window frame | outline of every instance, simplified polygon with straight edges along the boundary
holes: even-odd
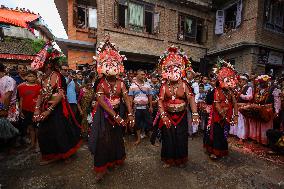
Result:
[[[144,32],[145,28],[145,7],[141,2],[137,2],[132,0],[127,0],[127,6],[126,4],[127,8],[127,27],[130,29],[132,29],[136,31],[137,29],[139,29],[137,30],[142,29],[142,32]],[[134,25],[130,24],[130,14],[129,3],[136,4],[143,7],[143,25],[142,27],[137,25]]]
[[[128,13],[126,13],[127,17],[125,19],[125,25],[124,27],[119,24],[120,23],[119,18],[120,17],[119,14],[120,13],[119,9],[115,11],[119,12],[118,13],[118,18],[114,18],[117,19],[118,26],[124,28],[138,32],[146,33],[154,35],[159,32],[156,32],[155,34],[154,27],[154,16],[156,13],[154,4],[149,3],[147,2],[135,0],[124,0],[123,3],[120,1],[117,2],[117,7],[122,7],[122,6],[127,10],[124,10]],[[143,6],[143,27],[130,24],[130,14],[129,3],[137,4],[138,5]],[[146,12],[151,13],[152,15],[151,31],[150,32],[146,32]]]
[[[237,28],[237,22],[236,18],[237,19],[238,3],[239,2],[236,2],[232,4],[224,9],[224,30],[223,28],[224,33],[228,33],[228,32]],[[228,10],[230,10],[232,8],[235,7],[236,9],[236,11],[235,20],[231,21],[226,21],[227,16],[228,12]],[[226,27],[228,22],[233,22],[233,27],[226,31]]]
[[[87,30],[91,29],[95,29],[95,30],[98,28],[90,27],[89,26],[89,11],[90,7],[92,9],[96,9],[98,12],[97,7],[98,6],[94,6],[77,3],[74,3],[74,9],[76,9],[75,13],[78,15],[73,15],[73,19],[76,19],[76,25],[74,22],[73,25],[78,29]],[[85,19],[84,17],[85,22],[84,27],[80,27],[78,26],[79,14],[78,16],[79,12],[79,8],[84,10],[85,14]],[[97,20],[97,25],[98,23],[98,18]]]
[[[198,42],[197,38],[198,34],[197,35],[198,29],[198,24],[201,23],[202,23],[202,28],[205,27],[204,23],[204,19],[194,16],[185,14],[183,13],[179,13],[178,16],[178,40],[182,41],[191,42],[189,43],[203,44],[203,42]],[[186,35],[186,30],[185,32],[186,25],[186,21],[185,23],[186,18],[188,18],[192,20],[194,20],[195,24],[195,33],[194,37],[192,36]],[[181,24],[183,20],[183,27]],[[180,30],[182,30],[182,26],[183,28],[183,32]],[[202,32],[204,32],[204,29],[202,29]],[[185,39],[188,38],[190,39]]]
[[[264,1],[264,7],[268,7],[264,9],[264,20],[263,18],[264,28],[266,29],[277,33],[284,34],[284,2],[276,2],[273,0],[268,0]],[[279,13],[282,14],[282,26],[276,25],[278,24],[273,22],[275,22],[274,17],[270,15],[272,14],[273,15],[273,7],[272,9],[273,3],[283,3],[279,5],[282,5],[282,12]],[[278,27],[279,29],[276,28]],[[280,10],[281,12],[281,9]]]

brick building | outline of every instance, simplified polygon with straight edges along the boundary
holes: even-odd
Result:
[[[284,48],[284,0],[235,0],[225,6],[216,12],[216,20],[214,40],[213,46],[208,50],[208,56],[213,60],[219,56],[227,59],[234,64],[237,70],[243,73],[254,73],[258,74],[269,73],[273,69],[274,74],[280,75],[284,70],[283,64]]]
[[[90,64],[93,62],[92,58],[95,54],[95,48],[98,42],[103,41],[106,34],[111,35],[111,40],[119,46],[122,53],[126,55],[128,59],[125,63],[126,69],[135,69],[139,68],[154,69],[159,57],[168,46],[173,44],[181,47],[190,57],[196,69],[202,68],[203,59],[213,42],[214,16],[211,11],[212,5],[211,0],[138,0],[55,0],[55,2],[68,35],[68,39],[57,39],[57,42],[67,56],[69,65],[74,69],[77,65],[86,63]]]

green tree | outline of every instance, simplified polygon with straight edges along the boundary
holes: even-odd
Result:
[[[36,40],[31,40],[31,45],[35,53],[37,53],[44,47],[45,43],[45,41],[41,39],[34,39]]]

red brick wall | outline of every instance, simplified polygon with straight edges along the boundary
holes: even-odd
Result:
[[[160,56],[162,53],[168,46],[173,44],[181,46],[195,61],[199,61],[206,53],[206,49],[212,42],[213,15],[209,12],[202,12],[202,10],[198,10],[167,3],[165,1],[145,0],[149,2],[157,5],[155,10],[160,13],[160,33],[156,35],[146,34],[144,33],[131,31],[127,29],[118,29],[114,27],[114,0],[97,0],[98,5],[98,20],[99,18],[98,27],[98,41],[102,41],[106,33],[109,33],[112,41],[118,45],[122,51],[131,52],[141,54],[147,54],[151,55]],[[208,33],[209,37],[207,43],[204,45],[200,45],[192,43],[186,42],[182,42],[177,40],[178,27],[178,11],[194,16],[196,16],[207,20],[209,30]]]
[[[76,50],[69,49],[68,52],[68,64],[71,69],[76,69],[76,65],[79,64],[87,64],[85,63],[92,64],[93,62],[93,56],[95,56],[95,53],[93,52],[88,52],[84,51]]]
[[[73,21],[73,13],[74,1],[76,0],[68,0],[68,28],[67,35],[68,33],[68,38],[72,40],[78,40],[92,42],[96,43],[96,39],[88,37],[88,30],[86,29],[79,29],[74,26]]]
[[[259,43],[277,48],[284,49],[284,34],[282,34],[265,29],[264,24],[264,0],[243,0],[243,11],[242,22],[241,26],[234,31],[229,32],[220,36],[214,36],[214,44],[211,49],[221,49],[227,46],[238,43],[243,42]],[[215,25],[215,20],[214,23]]]
[[[258,5],[257,0],[243,0],[243,5],[242,22],[239,28],[238,28],[233,31],[228,32],[221,35],[214,35],[214,42],[212,48],[213,49],[218,48],[216,49],[221,49],[227,46],[238,43],[243,42],[254,42],[256,41],[255,37],[257,21]],[[215,26],[215,20],[214,22],[214,28]]]
[[[88,30],[86,29],[79,29],[74,26],[73,21],[73,8],[74,4],[73,4],[75,0],[68,0],[68,29],[67,34],[68,32],[68,38],[72,40],[75,40],[84,41],[96,43],[96,39],[88,37]],[[77,64],[93,63],[93,56],[95,56],[95,54],[94,52],[90,52],[80,49],[81,50],[69,49],[68,52],[68,63],[70,67],[70,68],[75,69]]]
[[[209,49],[211,50],[222,49],[229,46],[243,42],[247,42],[259,44],[269,46],[280,49],[284,50],[284,34],[280,34],[272,31],[270,31],[264,28],[264,0],[243,0],[243,11],[242,22],[241,26],[234,31],[218,36],[214,35],[214,45]],[[259,47],[243,47],[241,48],[235,49],[229,52],[225,52],[219,53],[219,56],[224,57],[229,59],[234,58],[236,62],[236,69],[241,72],[256,73],[263,74],[265,70],[265,65],[259,65],[258,62]],[[217,55],[214,56],[217,57]]]
[[[258,0],[259,4],[258,15],[258,20],[256,37],[256,41],[259,43],[277,48],[284,50],[284,33],[279,33],[266,29],[264,25],[264,17],[265,5],[264,0]]]

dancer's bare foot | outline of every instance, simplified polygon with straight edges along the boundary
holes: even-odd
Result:
[[[71,159],[69,158],[67,159],[65,159],[64,162],[66,164],[70,164],[71,163]]]
[[[137,140],[134,144],[136,146],[140,144],[141,142],[141,140]]]
[[[209,158],[212,160],[217,160],[218,158],[216,155],[212,154],[210,154]]]
[[[170,168],[172,166],[169,164],[165,164],[167,163],[163,164],[163,168]]]
[[[40,166],[42,166],[50,164],[55,162],[59,160],[60,159],[53,159],[51,160],[41,160],[40,162]]]
[[[182,168],[186,168],[187,164],[181,164],[177,167]]]
[[[5,156],[1,154],[0,155],[0,161],[6,158],[5,157]]]
[[[16,154],[17,151],[13,148],[9,149],[7,153],[8,155],[12,155]]]
[[[243,139],[241,139],[238,141],[238,145],[243,145],[244,144]]]
[[[158,143],[154,143],[153,146],[157,147],[161,147],[160,146]]]
[[[95,178],[96,182],[98,182],[102,181],[102,180],[104,177],[106,173],[106,170],[105,172],[99,173],[97,173]]]

